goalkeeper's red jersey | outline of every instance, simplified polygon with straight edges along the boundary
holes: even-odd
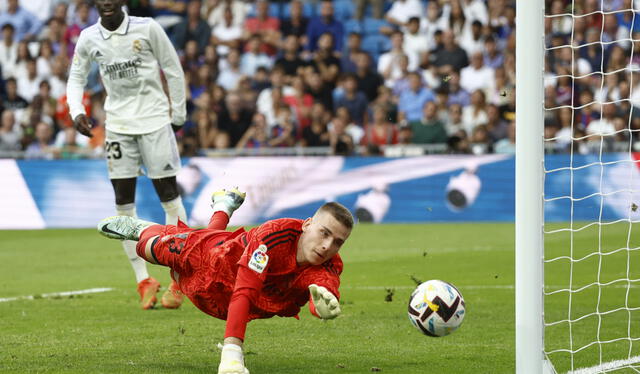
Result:
[[[288,317],[297,316],[301,307],[310,300],[308,285],[313,284],[324,286],[339,298],[340,275],[343,268],[342,261],[338,254],[321,265],[309,266],[298,266],[296,260],[297,245],[302,229],[303,220],[284,218],[269,221],[247,232],[242,229],[232,232],[207,229],[195,230],[184,227],[178,227],[176,237],[182,236],[184,243],[174,243],[174,247],[181,252],[179,262],[170,265],[177,274],[175,275],[182,291],[203,312],[226,321],[229,304],[234,292],[248,295],[251,303],[247,320],[279,316]],[[266,252],[257,248],[262,244],[266,245]]]

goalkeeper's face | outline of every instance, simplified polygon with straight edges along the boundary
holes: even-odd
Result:
[[[340,249],[349,236],[352,231],[334,218],[329,212],[317,212],[313,217],[306,219],[302,227],[303,232],[300,237],[298,245],[298,253],[297,258],[299,264],[318,265],[332,258]]]

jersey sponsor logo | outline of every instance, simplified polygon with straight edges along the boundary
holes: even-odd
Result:
[[[115,80],[119,79],[130,78],[138,76],[138,67],[140,67],[142,63],[142,58],[136,58],[131,60],[123,62],[118,62],[110,64],[102,64],[101,68],[105,75],[111,80]]]
[[[258,273],[263,273],[268,263],[269,256],[266,254],[267,248],[263,243],[253,253],[249,261],[248,267]]]

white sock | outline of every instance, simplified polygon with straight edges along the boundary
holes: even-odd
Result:
[[[165,202],[160,202],[165,212],[165,220],[166,224],[171,225],[177,225],[178,219],[185,223],[187,222],[186,210],[185,209],[180,196],[172,200]]]
[[[149,277],[146,265],[146,261],[137,255],[136,250],[137,241],[125,240],[122,243],[125,252],[135,273],[136,281],[138,283]],[[136,212],[135,203],[130,203],[132,204],[116,205],[117,215],[122,215],[136,217]]]

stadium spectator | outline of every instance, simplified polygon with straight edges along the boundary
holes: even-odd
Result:
[[[81,158],[86,154],[90,152],[89,143],[89,138],[81,135],[72,127],[67,127],[58,132],[52,146],[52,151],[55,158],[66,159],[76,159]]]
[[[297,35],[300,39],[300,45],[307,45],[307,28],[309,23],[309,19],[303,15],[303,4],[301,0],[294,0],[290,2],[290,17],[282,21],[281,28],[282,35],[286,38],[290,35]]]
[[[270,137],[269,145],[272,147],[290,147],[296,144],[296,135],[297,127],[295,123],[295,117],[291,110],[291,108],[286,105],[282,104],[278,108],[276,116],[277,122],[275,126],[271,127],[269,131]]]
[[[464,123],[462,119],[462,106],[459,104],[450,104],[449,107],[449,111],[445,125],[445,129],[448,136],[452,136],[460,131],[465,129]]]
[[[300,144],[305,147],[321,147],[330,145],[330,135],[327,128],[327,122],[328,124],[327,116],[329,116],[322,103],[317,102],[312,106],[311,117],[311,121],[310,125],[302,129],[302,136],[300,140]]]
[[[494,82],[494,72],[491,68],[484,66],[484,59],[481,51],[476,51],[471,56],[471,64],[461,70],[460,77],[460,83],[463,89],[470,92],[480,89],[487,92]]]
[[[51,75],[51,66],[55,58],[53,50],[51,43],[48,39],[44,39],[40,41],[38,55],[36,59],[37,63],[37,70],[40,76],[44,79],[49,79]]]
[[[218,116],[218,128],[222,131],[227,133],[229,137],[229,144],[231,147],[235,147],[250,125],[252,120],[253,114],[250,110],[243,108],[240,96],[236,92],[231,92],[226,96],[224,108]]]
[[[424,14],[422,2],[419,0],[397,0],[399,1],[394,1],[391,7],[385,15],[385,20],[395,27],[400,28],[406,26],[407,22],[413,17],[420,17]],[[381,30],[382,32],[389,33],[389,27]]]
[[[298,36],[294,34],[286,35],[283,42],[283,48],[281,56],[275,61],[275,65],[283,69],[285,75],[290,78],[303,72],[300,69],[306,66],[307,64],[299,55],[300,46]]]
[[[428,60],[428,54],[431,45],[431,41],[426,32],[422,31],[420,24],[420,17],[411,17],[408,21],[406,28],[406,30],[403,35],[403,49],[410,58],[410,61],[416,61],[416,67],[426,64]]]
[[[446,81],[448,89],[448,104],[459,104],[463,106],[469,105],[470,101],[470,96],[469,92],[462,88],[460,81],[461,80],[459,71],[454,71],[450,74],[445,76]]]
[[[340,58],[341,64],[340,68],[342,73],[351,73],[355,72],[356,68],[355,61],[357,55],[362,52],[361,44],[362,38],[360,34],[356,32],[351,32],[348,36],[344,51],[343,50]]]
[[[504,68],[500,67],[494,70],[494,79],[488,91],[487,97],[487,101],[498,106],[504,105],[508,103],[510,95],[512,95],[513,85],[507,81],[507,77]]]
[[[420,74],[414,72],[409,74],[409,90],[402,92],[398,100],[399,121],[405,120],[409,122],[414,121],[419,121],[423,115],[423,109],[426,102],[433,102],[435,98],[432,91],[428,88],[424,86]]]
[[[422,112],[422,117],[418,120],[409,121],[409,126],[411,127],[412,135],[411,142],[415,144],[428,144],[447,143],[447,133],[444,125],[441,120],[437,118],[437,109],[436,104],[432,101],[428,101],[423,105]]]
[[[249,11],[250,6],[251,5],[241,0],[205,0],[204,5],[202,8],[203,16],[211,28],[214,28],[224,22],[225,18],[224,14],[227,8],[231,8],[232,20],[232,24],[241,28],[243,26],[246,16]]]
[[[350,117],[357,125],[362,126],[368,122],[367,118],[368,116],[366,110],[368,105],[368,101],[364,93],[358,90],[358,86],[356,76],[353,74],[346,74],[342,80],[342,84],[344,92],[334,103],[334,107],[345,107],[349,113]]]
[[[393,95],[391,89],[383,85],[378,87],[378,94],[374,102],[373,101],[374,105],[378,105],[384,108],[387,114],[388,120],[393,123],[398,123],[398,109],[396,99]]]
[[[154,18],[165,30],[169,30],[170,35],[173,27],[183,20],[186,14],[188,0],[154,0],[152,6],[154,13]]]
[[[260,113],[254,113],[251,124],[236,144],[236,149],[251,148],[257,148],[270,147],[268,127],[266,123],[265,116]]]
[[[340,155],[347,156],[352,154],[354,150],[354,139],[346,132],[347,124],[341,117],[334,117],[328,126],[329,130],[329,142],[332,155]]]
[[[53,47],[54,54],[58,55],[62,53],[68,58],[71,58],[73,54],[73,48],[67,45],[66,41],[64,39],[64,34],[66,29],[66,25],[63,18],[52,18],[47,22],[47,27],[41,34],[43,39],[47,39],[51,41],[52,49]]]
[[[382,76],[372,69],[371,58],[366,52],[361,52],[355,56],[355,61],[356,69],[355,74],[357,78],[358,86],[358,90],[365,93],[369,102],[374,101],[378,95],[378,90],[384,83]]]
[[[334,10],[332,1],[328,0],[322,0],[320,6],[320,15],[311,19],[307,28],[307,44],[306,49],[311,52],[316,51],[319,47],[320,38],[327,33],[331,34],[333,38],[333,51],[339,52],[343,50],[344,28],[341,22],[334,18]]]
[[[243,33],[242,27],[233,22],[234,18],[231,7],[225,7],[223,15],[223,21],[216,24],[212,29],[210,43],[217,47],[217,53],[222,56],[226,56],[230,49],[239,48]]]
[[[127,7],[130,15],[138,17],[153,17],[153,8],[150,0],[132,0],[128,2]]]
[[[437,67],[439,74],[444,75],[450,74],[454,71],[459,71],[469,64],[467,54],[463,49],[459,47],[455,40],[455,35],[452,31],[448,30],[443,32],[443,48],[433,53],[433,64]]]
[[[460,39],[460,46],[466,51],[467,55],[471,55],[477,52],[482,53],[484,49],[485,43],[485,37],[483,33],[483,25],[479,20],[474,20],[471,25],[470,33],[464,34]]]
[[[172,34],[172,40],[176,49],[179,51],[183,51],[188,41],[196,41],[198,54],[202,55],[209,41],[209,37],[211,33],[211,28],[201,17],[201,0],[191,0],[187,5],[186,13],[187,15],[185,19],[184,19],[174,26]]]
[[[173,274],[179,274],[180,287],[196,306],[206,313],[227,321],[218,373],[248,373],[244,363],[243,345],[247,323],[251,320],[276,316],[297,316],[301,307],[309,302],[311,314],[323,319],[333,319],[340,314],[338,289],[343,265],[338,253],[353,228],[353,217],[345,207],[337,203],[328,203],[319,208],[313,216],[303,221],[295,219],[280,219],[269,221],[247,232],[243,228],[232,233],[225,231],[231,215],[244,201],[244,194],[236,189],[228,191],[223,190],[213,194],[213,214],[207,228],[202,230],[190,229],[183,224],[163,226],[129,217],[112,217],[99,222],[100,234],[110,238],[138,240],[137,254],[149,262],[170,267]],[[272,241],[283,232],[290,232],[291,240]],[[167,237],[165,241],[155,239],[160,237]],[[185,251],[175,251],[178,246]]]
[[[601,117],[593,120],[586,126],[586,133],[589,135],[596,135],[601,136],[612,135],[616,131],[614,123],[616,112],[616,108],[615,104],[611,103],[602,104],[602,113]]]
[[[490,138],[492,143],[496,142],[500,139],[507,138],[507,129],[508,123],[501,118],[499,107],[493,104],[489,104],[486,111],[487,115],[486,129]]]
[[[472,134],[475,127],[482,124],[486,124],[488,120],[486,109],[486,96],[482,90],[475,90],[471,95],[471,100],[470,105],[463,109],[463,121],[466,127],[465,129],[468,133]]]
[[[495,143],[494,148],[494,153],[505,154],[515,154],[516,148],[515,149],[516,133],[516,128],[515,121],[511,121],[508,125],[507,131],[508,137],[501,139]]]
[[[245,52],[242,55],[240,65],[240,70],[243,75],[251,77],[255,74],[256,70],[260,67],[270,69],[273,64],[273,59],[261,51],[260,46],[260,36],[254,35],[249,38]]]
[[[328,32],[321,35],[317,43],[317,47],[309,66],[314,70],[320,73],[322,79],[330,85],[335,86],[340,70],[340,61],[336,56],[334,47],[334,35]]]
[[[3,38],[0,44],[0,65],[2,68],[2,78],[5,80],[11,77],[15,77],[17,60],[18,59],[17,52],[18,44],[15,40],[15,27],[10,23],[3,23],[1,29]]]
[[[374,105],[372,111],[372,121],[365,126],[364,136],[361,140],[361,144],[367,146],[380,146],[394,144],[398,143],[398,134],[395,125],[388,121],[386,109],[382,106]]]
[[[310,124],[310,113],[313,102],[313,97],[307,93],[303,78],[298,76],[292,78],[292,85],[293,91],[291,95],[283,91],[284,96],[283,100],[285,104],[289,105],[295,113],[297,123],[300,128],[304,128]]]
[[[73,23],[69,24],[66,28],[63,34],[63,40],[67,46],[68,54],[72,55],[74,49],[77,42],[79,36],[82,30],[91,25],[90,20],[90,14],[91,6],[86,1],[82,1],[77,3],[75,10],[75,15]]]
[[[258,36],[261,42],[260,47],[261,51],[271,56],[275,56],[279,45],[280,45],[280,22],[278,18],[269,16],[269,2],[266,0],[256,0],[256,16],[247,18],[244,27],[245,31],[243,39],[247,40],[253,36]]]
[[[35,127],[35,140],[28,145],[25,151],[25,159],[53,159],[54,155],[52,145],[52,139],[53,129],[51,125],[45,122],[39,122]]]
[[[78,19],[79,13],[77,12],[77,8],[82,6],[82,3],[87,3],[87,0],[71,0],[67,2],[68,6],[66,7],[59,7],[59,3],[54,9],[54,13],[52,18],[56,18],[60,20],[64,26],[64,24],[70,25],[73,24],[82,24],[82,21]],[[96,23],[98,21],[99,15],[95,8],[90,8],[89,13],[89,25]],[[63,14],[63,8],[67,12]]]
[[[37,67],[37,63],[35,59],[31,58],[26,61],[26,74],[22,75],[23,74],[18,75],[17,80],[18,90],[18,94],[28,101],[33,100],[34,96],[38,94],[40,82],[43,80],[38,74]]]
[[[354,19],[361,21],[365,13],[365,9],[367,6],[371,7],[371,13],[373,18],[377,19],[381,19],[383,16],[384,4],[384,0],[354,0],[355,6]]]
[[[377,70],[384,78],[387,85],[390,86],[402,75],[401,62],[402,56],[406,56],[409,58],[407,68],[410,71],[414,71],[418,66],[418,60],[411,60],[411,56],[406,54],[403,48],[404,36],[401,31],[394,31],[391,36],[391,49],[387,52],[381,55],[378,60]]]
[[[285,77],[283,69],[278,66],[275,66],[270,73],[270,82],[271,86],[262,90],[259,94],[256,101],[256,108],[259,112],[264,114],[270,110],[273,106],[272,98],[272,94],[271,90],[275,88],[281,88],[283,96],[293,95],[295,91],[292,87],[285,85]]]
[[[28,41],[35,40],[38,36],[44,24],[33,14],[21,6],[19,4],[19,0],[7,0],[7,5],[6,10],[0,12],[0,26],[9,23],[14,27],[16,41]]]
[[[492,142],[487,129],[486,125],[482,124],[473,128],[472,134],[470,138],[471,148],[471,152],[476,155],[491,153],[493,152],[492,146]]]
[[[221,65],[220,70],[216,83],[221,86],[227,91],[234,90],[238,87],[238,84],[242,76],[242,72],[240,66],[240,51],[236,49],[231,49],[228,54],[224,64],[219,64]]]
[[[21,127],[17,125],[17,123],[14,112],[10,110],[4,110],[0,118],[0,155],[3,152],[18,151],[22,149],[21,145],[22,131]]]
[[[283,98],[282,87],[275,87],[270,90],[271,94],[270,106],[265,108],[258,108],[258,112],[264,116],[269,129],[273,128],[279,123],[280,111],[285,104]]]
[[[344,123],[346,123],[346,133],[349,134],[353,141],[354,145],[360,143],[362,138],[364,135],[364,131],[363,127],[359,125],[352,119],[350,114],[348,108],[344,106],[336,107],[335,117],[339,119]]]
[[[1,107],[5,110],[11,110],[15,112],[17,117],[19,118],[22,110],[26,109],[29,104],[25,99],[18,94],[17,86],[17,82],[15,78],[11,77],[6,80],[5,85],[5,95],[2,99],[2,103]]]
[[[498,51],[497,45],[494,36],[488,36],[484,41],[484,65],[495,70],[496,69],[502,67],[504,59],[503,55]]]
[[[318,72],[313,71],[307,74],[307,78],[306,82],[308,86],[307,92],[312,96],[314,103],[320,102],[327,110],[332,111],[333,107],[333,91],[328,83],[324,82]]]

